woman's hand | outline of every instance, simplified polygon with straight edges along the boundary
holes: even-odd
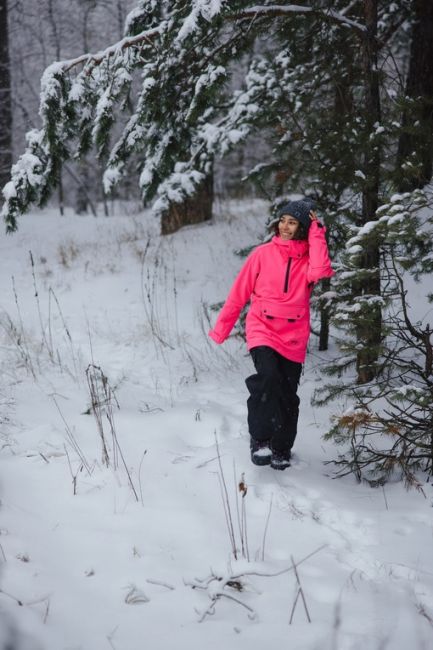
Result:
[[[321,229],[323,228],[323,224],[319,220],[315,211],[311,210],[309,214],[309,215],[311,222],[316,222],[318,228]],[[309,235],[311,231],[311,229],[309,229]]]

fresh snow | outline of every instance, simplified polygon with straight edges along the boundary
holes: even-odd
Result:
[[[10,624],[19,629],[16,650],[143,650],[222,650],[260,650],[287,647],[299,650],[420,649],[431,647],[433,610],[432,485],[424,483],[422,492],[406,492],[401,482],[391,482],[379,490],[357,484],[351,475],[335,481],[328,460],[337,457],[339,449],[321,438],[330,425],[330,413],[343,414],[350,404],[341,402],[322,409],[310,407],[312,391],[324,383],[319,371],[326,359],[313,336],[300,387],[301,407],[299,434],[291,468],[281,472],[250,464],[244,378],[254,371],[243,342],[236,336],[218,347],[206,335],[210,305],[223,300],[242,262],[234,250],[259,243],[268,214],[268,205],[255,201],[218,204],[214,222],[183,229],[170,237],[160,238],[155,220],[124,205],[113,217],[60,217],[50,209],[23,217],[16,235],[0,235],[0,358],[1,368],[0,399],[0,561],[0,648],[5,647]],[[120,457],[117,470],[103,465],[96,419],[88,412],[90,401],[85,371],[90,363],[101,368],[116,395],[112,416],[121,451],[138,497],[136,501]],[[234,560],[225,520],[216,439],[227,487],[240,559]],[[289,619],[298,589],[291,562],[296,562],[311,624],[299,597],[291,625]],[[242,556],[236,504],[246,527],[249,560]],[[106,414],[102,419],[111,460],[114,447]],[[34,261],[35,287],[29,250]]]
[[[192,9],[189,15],[185,19],[178,33],[177,40],[180,43],[190,34],[196,30],[198,25],[198,19],[201,17],[209,21],[220,12],[226,0],[192,0]]]

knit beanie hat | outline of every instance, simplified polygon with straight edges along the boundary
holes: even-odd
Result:
[[[284,215],[289,215],[296,219],[304,227],[307,232],[312,222],[309,215],[310,211],[315,209],[315,202],[309,198],[300,200],[291,201],[281,206],[277,213],[278,220]]]

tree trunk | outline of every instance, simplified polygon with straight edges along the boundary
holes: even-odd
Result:
[[[9,180],[12,163],[12,121],[11,88],[9,50],[8,11],[7,0],[0,0],[0,191]],[[2,204],[3,198],[0,192],[0,205]]]
[[[88,166],[86,160],[81,160],[78,169],[78,179],[79,183],[75,191],[75,212],[79,215],[87,214],[89,205],[89,189],[90,191],[89,172]]]
[[[328,350],[329,342],[330,315],[329,311],[329,307],[321,306],[320,311],[320,320],[319,343],[319,351],[324,351]],[[329,291],[331,286],[330,278],[326,278],[322,280],[322,288],[324,292]]]
[[[198,189],[195,195],[186,199],[183,203],[173,203],[168,211],[164,213],[161,219],[161,234],[164,235],[170,234],[175,232],[184,226],[203,222],[212,219],[213,191],[213,174],[211,173],[205,180]]]
[[[396,172],[399,191],[408,191],[422,187],[429,182],[432,177],[433,165],[433,2],[429,0],[413,0],[412,7],[415,17],[412,34],[409,69],[406,84],[406,96],[413,100],[403,113],[402,124],[404,129],[399,141]],[[414,164],[406,168],[402,168],[405,162],[410,162]]]
[[[377,0],[364,0],[364,11],[367,34],[364,40],[363,62],[364,68],[366,131],[367,139],[364,162],[364,173],[366,177],[362,195],[362,224],[374,220],[378,205],[380,166],[381,159],[379,146],[375,140],[370,140],[370,134],[374,132],[376,123],[380,124],[381,112],[377,63]],[[357,381],[361,384],[371,381],[376,375],[376,366],[381,342],[382,316],[380,307],[372,301],[369,305],[364,305],[357,324],[357,339],[360,345],[357,357]],[[356,287],[356,293],[361,296],[380,296],[379,250],[377,244],[371,243],[364,251],[361,257],[360,266],[362,270],[371,270],[370,274],[359,282]]]

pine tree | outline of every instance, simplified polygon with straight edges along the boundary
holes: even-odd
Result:
[[[255,59],[245,81],[246,88],[227,93],[226,82],[231,73],[230,64],[244,52],[251,50],[258,36],[267,33],[270,24],[295,37],[299,21],[310,14],[326,25],[331,21],[363,31],[357,24],[327,8],[324,3],[318,2],[308,11],[303,7],[293,9],[293,5],[251,9],[252,2],[231,2],[200,0],[188,2],[155,2],[142,0],[127,19],[124,39],[99,54],[55,63],[46,70],[42,80],[41,109],[42,129],[29,134],[29,147],[14,169],[12,183],[8,188],[8,200],[4,213],[8,229],[15,229],[17,216],[34,202],[43,203],[53,191],[62,162],[70,157],[81,156],[94,145],[101,159],[106,159],[105,187],[108,191],[119,181],[131,156],[138,153],[141,159],[140,186],[144,200],[156,199],[154,209],[158,215],[172,203],[190,196],[210,174],[214,157],[223,155],[246,138],[253,128],[262,128],[255,116],[266,88],[254,88],[254,67],[261,64]],[[140,87],[134,98],[134,111],[116,142],[109,143],[113,125],[122,118],[122,109],[134,88],[133,81]]]
[[[334,425],[327,435],[345,448],[334,463],[340,476],[352,473],[360,480],[364,479],[374,486],[382,484],[394,473],[400,474],[407,486],[419,486],[417,471],[423,470],[433,474],[433,350],[432,327],[428,317],[429,311],[419,314],[413,311],[413,302],[419,280],[424,278],[424,286],[428,286],[426,280],[433,272],[433,240],[432,235],[433,217],[428,207],[432,198],[431,192],[417,190],[411,193],[395,194],[388,203],[380,207],[377,220],[362,227],[348,243],[346,268],[358,268],[357,258],[373,240],[380,251],[382,292],[380,297],[383,317],[382,332],[383,339],[376,380],[364,385],[352,385],[349,396],[342,374],[357,342],[356,337],[348,338],[346,333],[343,349],[348,353],[348,358],[340,357],[340,364],[327,369],[336,379],[316,392],[315,403],[322,404],[344,391],[349,402],[344,411],[334,418]],[[347,311],[361,311],[365,306],[361,303],[351,303],[335,315],[335,320],[346,330]],[[433,299],[432,293],[424,297],[426,304]]]

